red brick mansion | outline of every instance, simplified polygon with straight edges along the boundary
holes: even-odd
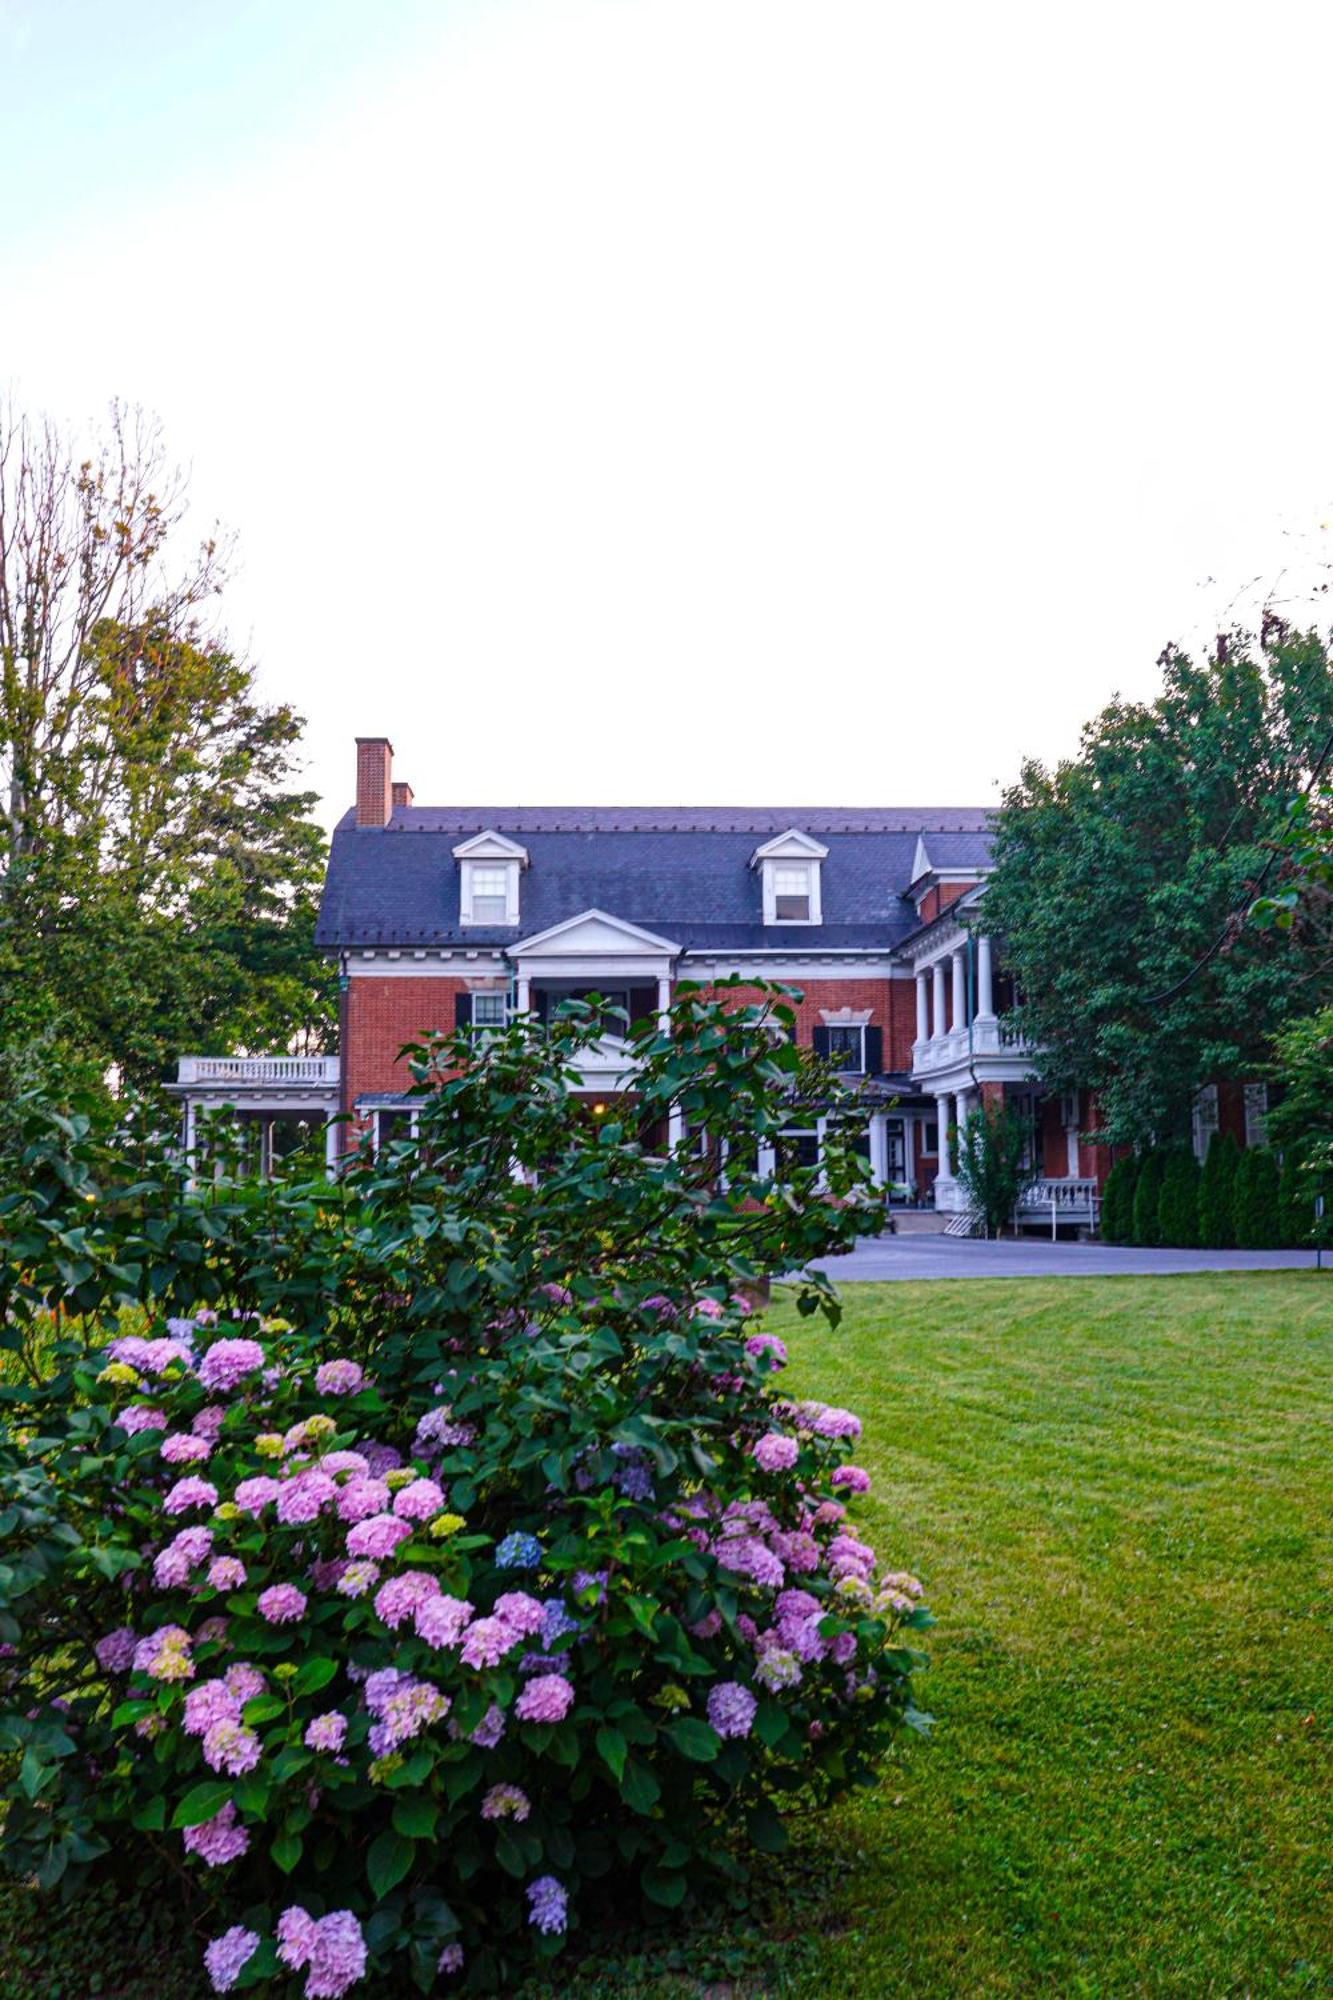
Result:
[[[1025,1203],[1030,1217],[1090,1221],[1108,1157],[1079,1139],[1092,1120],[1086,1100],[1042,1094],[1026,1047],[1005,1021],[1013,996],[985,926],[989,814],[983,809],[423,807],[392,773],[392,747],[385,738],[358,738],[356,803],[334,830],[316,941],[338,962],[342,995],[339,1056],[184,1057],[175,1089],[184,1101],[188,1149],[210,1110],[228,1103],[259,1126],[265,1165],[292,1132],[324,1124],[329,1164],[368,1129],[376,1136],[411,1125],[410,1077],[398,1051],[424,1034],[552,1010],[563,998],[598,992],[637,1019],[665,1010],[679,981],[763,978],[799,987],[798,1036],[860,1082],[869,1167],[891,1196],[957,1211],[966,1205],[950,1161],[950,1132],[980,1100],[1016,1102],[1028,1123],[1037,1181]],[[581,1087],[594,1101],[629,1085],[623,1041],[612,1034],[584,1056]],[[818,1125],[785,1136],[804,1159],[818,1157]]]

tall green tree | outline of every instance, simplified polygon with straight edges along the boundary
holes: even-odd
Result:
[[[1165,1171],[1166,1155],[1161,1148],[1153,1148],[1144,1159],[1136,1182],[1133,1207],[1132,1240],[1138,1246],[1155,1247],[1162,1242],[1160,1210]]]
[[[1202,1082],[1254,1074],[1281,1025],[1331,991],[1329,904],[1310,902],[1289,930],[1246,920],[1246,911],[1286,824],[1290,800],[1308,780],[1333,730],[1333,670],[1322,634],[1295,630],[1270,615],[1258,637],[1239,630],[1220,635],[1211,658],[1198,662],[1173,647],[1162,656],[1163,690],[1154,702],[1114,702],[1086,729],[1078,756],[1052,770],[1031,761],[1006,796],[998,821],[995,870],[987,890],[987,911],[1022,996],[1015,1021],[1039,1046],[1042,1079],[1051,1090],[1083,1088],[1097,1092],[1105,1138],[1136,1145],[1186,1136],[1192,1099]]]
[[[980,1214],[987,1238],[997,1237],[1012,1221],[1020,1196],[1037,1176],[1036,1170],[1025,1164],[1029,1127],[1013,1105],[987,1104],[971,1112],[955,1136],[955,1174],[967,1193],[971,1206]]]
[[[1198,1206],[1200,1170],[1192,1148],[1182,1146],[1172,1149],[1166,1163],[1158,1209],[1160,1242],[1165,1246],[1191,1248],[1198,1246]]]
[[[1105,1242],[1115,1244],[1129,1243],[1132,1239],[1134,1193],[1140,1163],[1135,1155],[1127,1155],[1114,1163],[1108,1176],[1103,1193],[1100,1221],[1100,1235]]]
[[[165,1078],[178,1051],[326,1045],[333,1023],[332,977],[312,948],[323,845],[312,796],[293,782],[301,719],[288,707],[259,701],[254,668],[229,646],[213,621],[227,554],[215,536],[188,544],[183,490],[169,473],[156,427],[118,409],[89,449],[9,408],[0,411],[0,1093],[43,1073],[71,1084],[112,1072],[149,1089]]]
[[[1201,1174],[1199,1193],[1199,1242],[1201,1247],[1211,1249],[1235,1247],[1235,1188],[1240,1156],[1234,1136],[1214,1131]]]

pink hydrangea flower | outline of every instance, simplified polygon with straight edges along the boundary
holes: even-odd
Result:
[[[374,1561],[349,1561],[342,1571],[335,1586],[338,1593],[350,1598],[358,1598],[367,1594],[377,1583],[380,1573],[379,1567]]]
[[[237,1822],[235,1804],[229,1800],[212,1819],[184,1830],[183,1839],[186,1851],[197,1854],[210,1868],[224,1865],[242,1856],[251,1844],[248,1830]]]
[[[194,1508],[211,1508],[216,1505],[218,1497],[217,1489],[211,1483],[196,1476],[191,1475],[179,1480],[167,1492],[162,1503],[164,1512],[170,1515],[176,1515]]]
[[[331,1711],[314,1718],[307,1726],[303,1739],[305,1746],[313,1750],[332,1753],[340,1752],[345,1742],[348,1726],[346,1717],[337,1711]]]
[[[246,1662],[237,1662],[227,1669],[223,1677],[224,1684],[241,1704],[267,1691],[267,1683],[261,1670]]]
[[[396,1492],[393,1499],[393,1512],[406,1520],[417,1522],[428,1520],[445,1508],[445,1495],[440,1486],[432,1479],[422,1478],[413,1481]]]
[[[529,1636],[542,1628],[545,1617],[545,1608],[539,1600],[524,1592],[508,1592],[502,1594],[495,1603],[494,1614],[502,1619],[521,1637]]]
[[[307,1597],[292,1583],[281,1583],[269,1587],[259,1595],[256,1607],[261,1617],[271,1624],[288,1623],[300,1618],[306,1609]]]
[[[236,1557],[224,1556],[214,1559],[209,1568],[207,1578],[209,1585],[219,1591],[234,1591],[244,1586],[247,1575],[244,1563]]]
[[[311,1468],[281,1482],[277,1497],[277,1514],[279,1521],[286,1525],[305,1525],[317,1519],[322,1507],[338,1497],[338,1489],[334,1480],[327,1474]]]
[[[191,1430],[196,1436],[211,1440],[215,1440],[224,1423],[226,1412],[222,1405],[207,1405],[197,1413],[191,1425]]]
[[[830,1476],[831,1485],[844,1489],[854,1494],[862,1494],[869,1490],[871,1483],[870,1475],[864,1469],[852,1464],[845,1464],[836,1468]]]
[[[530,1800],[520,1787],[510,1784],[496,1784],[485,1794],[480,1810],[482,1819],[490,1820],[513,1819],[517,1824],[526,1821],[530,1813]]]
[[[132,1435],[151,1429],[165,1429],[167,1422],[166,1413],[154,1406],[142,1403],[129,1405],[117,1420],[121,1428]]]
[[[367,1949],[359,1921],[351,1911],[333,1911],[319,1920],[316,1941],[305,1988],[306,2000],[337,2000],[364,1977],[367,1960]]]
[[[391,1505],[391,1490],[381,1478],[363,1476],[353,1478],[338,1492],[337,1509],[339,1517],[344,1523],[353,1524],[389,1510]]]
[[[300,1906],[292,1906],[281,1913],[276,1926],[277,1954],[282,1963],[294,1970],[300,1970],[308,1965],[313,1955],[317,1938],[317,1922]]]
[[[775,1334],[760,1332],[750,1336],[745,1343],[745,1353],[752,1358],[767,1358],[774,1369],[787,1365],[788,1351],[784,1342]]]
[[[520,1636],[503,1618],[483,1617],[470,1624],[462,1643],[461,1658],[465,1664],[475,1669],[496,1666],[519,1641]]]
[[[210,1679],[195,1686],[186,1695],[183,1712],[183,1727],[186,1734],[203,1737],[216,1723],[224,1721],[239,1723],[241,1715],[242,1700],[227,1684],[226,1679]]]
[[[340,1449],[326,1454],[319,1462],[319,1469],[330,1475],[353,1474],[363,1477],[369,1474],[369,1464],[361,1452],[348,1449]]]
[[[432,1597],[440,1594],[440,1586],[436,1578],[426,1572],[406,1571],[382,1585],[375,1598],[375,1611],[380,1620],[394,1629],[412,1618],[419,1607]]]
[[[519,1720],[540,1723],[556,1723],[563,1719],[574,1702],[574,1689],[563,1676],[555,1674],[537,1675],[526,1684],[515,1705],[515,1714]]]
[[[401,1541],[411,1535],[411,1525],[393,1514],[375,1514],[364,1520],[359,1521],[349,1529],[346,1543],[348,1554],[353,1557],[367,1557],[376,1561],[391,1556]]]
[[[693,1308],[695,1315],[712,1320],[721,1320],[725,1315],[725,1309],[720,1302],[710,1297],[704,1297],[695,1301]]]
[[[161,1588],[178,1588],[186,1582],[192,1570],[209,1557],[214,1532],[206,1527],[198,1526],[180,1531],[154,1558],[154,1580]]]
[[[462,1970],[465,1962],[465,1952],[461,1943],[455,1941],[446,1945],[441,1951],[437,1966],[438,1973],[447,1976],[455,1975]]]
[[[133,1669],[154,1679],[170,1682],[192,1679],[195,1671],[190,1652],[190,1634],[178,1625],[167,1625],[137,1643],[133,1660]]]
[[[254,1769],[260,1760],[260,1742],[253,1731],[236,1722],[224,1719],[216,1722],[209,1728],[203,1739],[203,1756],[211,1769],[229,1776],[242,1776]]]
[[[233,1497],[235,1504],[241,1511],[257,1518],[264,1508],[276,1501],[280,1490],[280,1481],[268,1475],[259,1475],[242,1481],[237,1485]]]
[[[342,1396],[356,1394],[363,1386],[364,1372],[360,1365],[348,1359],[335,1359],[320,1365],[316,1372],[315,1384],[317,1392],[322,1395]]]
[[[799,1452],[798,1440],[776,1432],[771,1432],[758,1439],[753,1448],[753,1456],[762,1470],[770,1473],[790,1469],[796,1462]]]
[[[188,1433],[172,1433],[165,1437],[160,1447],[160,1456],[166,1463],[173,1464],[203,1463],[211,1456],[212,1446],[208,1438]]]
[[[437,1649],[457,1645],[474,1615],[474,1607],[466,1600],[442,1593],[427,1598],[415,1610],[414,1621],[417,1635],[429,1645]]]
[[[199,1364],[198,1377],[205,1388],[212,1392],[229,1393],[248,1375],[262,1369],[265,1360],[264,1351],[257,1341],[246,1339],[223,1339],[209,1347]]]

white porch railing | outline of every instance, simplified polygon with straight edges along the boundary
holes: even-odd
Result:
[[[1002,1018],[977,1018],[970,1027],[955,1028],[942,1035],[914,1043],[912,1067],[916,1075],[951,1068],[973,1056],[1023,1056],[1031,1053],[1034,1046],[1016,1030],[1008,1027]]]
[[[287,1084],[337,1086],[340,1075],[340,1062],[338,1056],[202,1057],[179,1057],[177,1082],[182,1083],[215,1084]]]
[[[1031,1184],[1020,1201],[1019,1214],[1026,1219],[1046,1219],[1054,1210],[1057,1222],[1096,1221],[1098,1208],[1098,1184],[1094,1178],[1043,1178]]]

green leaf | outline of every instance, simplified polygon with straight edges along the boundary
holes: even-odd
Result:
[[[622,1780],[628,1748],[625,1736],[619,1729],[611,1725],[603,1725],[596,1733],[596,1748],[618,1783]]]
[[[712,1726],[699,1718],[685,1717],[669,1725],[665,1733],[682,1755],[694,1761],[707,1762],[715,1760],[720,1751],[721,1739]]]
[[[390,1829],[381,1833],[371,1845],[367,1858],[367,1874],[371,1889],[377,1899],[383,1899],[406,1875],[412,1866],[415,1855],[415,1843],[398,1832]]]
[[[681,1873],[672,1872],[656,1866],[649,1866],[642,1872],[641,1881],[645,1894],[655,1903],[668,1908],[677,1908],[685,1897],[687,1885],[685,1877]]]
[[[282,1700],[273,1696],[258,1696],[244,1703],[242,1718],[247,1725],[261,1724],[287,1714],[287,1704]]]
[[[335,1677],[338,1671],[337,1661],[321,1656],[309,1660],[300,1668],[292,1685],[294,1692],[298,1697],[316,1692],[328,1685]]]
[[[620,1785],[621,1795],[634,1811],[646,1814],[650,1812],[660,1796],[661,1787],[657,1779],[648,1767],[636,1759],[629,1759]]]
[[[164,1796],[159,1794],[138,1807],[131,1817],[131,1825],[138,1830],[157,1831],[164,1831],[166,1802]]]
[[[175,1829],[184,1829],[199,1825],[213,1818],[232,1797],[232,1786],[229,1781],[211,1780],[195,1785],[177,1807],[172,1817],[171,1826]]]
[[[270,1854],[276,1866],[285,1873],[290,1874],[300,1859],[303,1846],[302,1836],[298,1833],[290,1833],[282,1835],[270,1845]]]
[[[788,1716],[779,1703],[772,1701],[765,1701],[760,1704],[755,1721],[755,1732],[768,1747],[774,1747],[788,1731]]]
[[[439,1807],[436,1801],[423,1794],[408,1798],[400,1798],[395,1802],[392,1815],[392,1826],[407,1839],[429,1839],[433,1836],[439,1815]]]
[[[751,1811],[747,1819],[747,1829],[752,1843],[764,1853],[779,1854],[785,1851],[788,1845],[788,1838],[786,1830],[776,1811],[770,1805],[761,1805]]]

